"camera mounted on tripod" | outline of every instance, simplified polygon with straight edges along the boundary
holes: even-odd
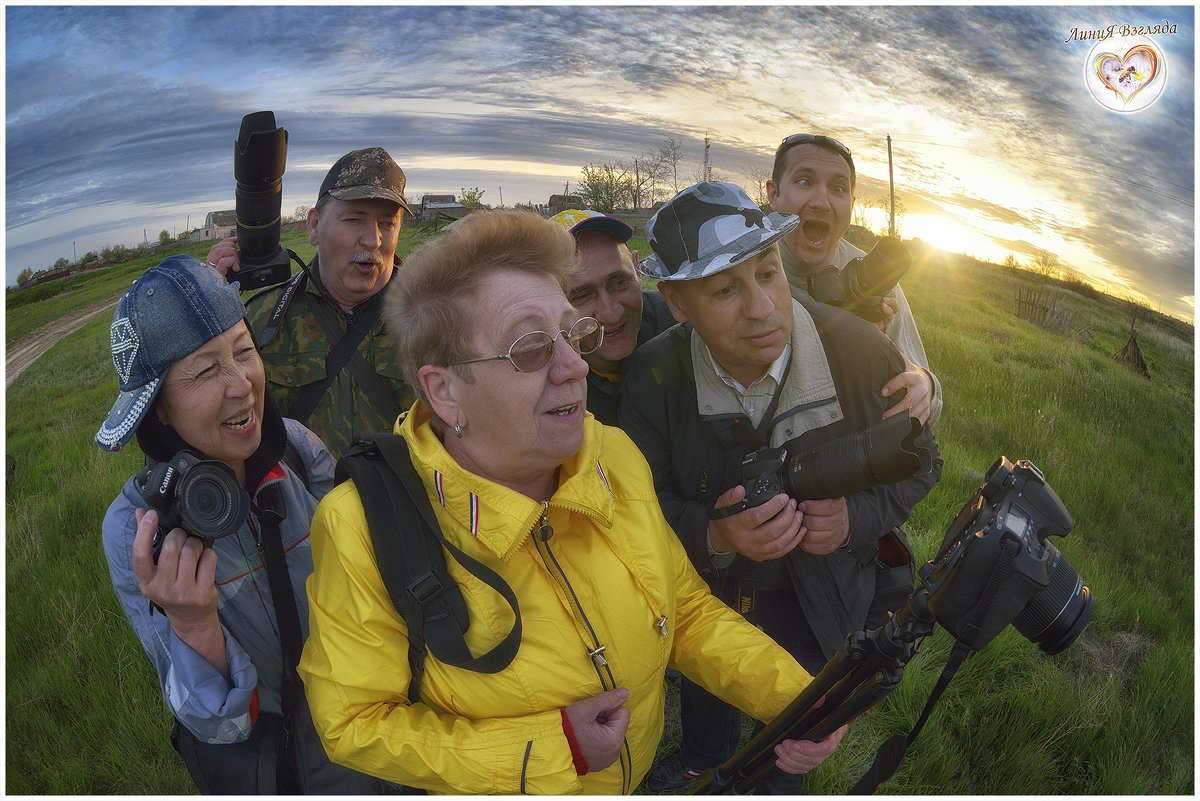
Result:
[[[1072,518],[1039,469],[1027,460],[1012,463],[1002,455],[988,471],[983,484],[951,522],[937,555],[917,572],[921,581],[906,603],[876,630],[852,632],[822,670],[791,704],[727,761],[704,775],[694,794],[746,794],[776,771],[774,745],[786,739],[821,740],[868,709],[900,685],[905,666],[917,653],[921,642],[941,624],[956,640],[951,656],[915,726],[908,735],[896,735],[883,744],[870,768],[849,793],[869,794],[894,774],[956,670],[971,653],[984,647],[1009,624],[1049,655],[1063,651],[1078,638],[1091,619],[1096,601],[1073,566],[1046,538],[1066,535],[1072,527]]]

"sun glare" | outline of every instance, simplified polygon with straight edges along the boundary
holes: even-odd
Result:
[[[1003,258],[1003,253],[988,239],[946,216],[922,214],[910,214],[903,216],[900,222],[900,235],[905,238],[919,238],[946,252],[965,254],[986,259]]]

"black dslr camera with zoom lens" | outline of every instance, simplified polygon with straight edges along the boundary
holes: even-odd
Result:
[[[277,127],[273,111],[260,111],[243,117],[234,152],[235,205],[240,271],[229,276],[230,281],[237,280],[243,291],[276,284],[289,279],[291,272],[290,253],[280,246],[282,191],[282,177],[285,170],[288,135],[286,129]]]
[[[213,540],[235,533],[246,520],[250,509],[250,499],[231,468],[223,462],[203,459],[191,450],[181,450],[168,461],[151,463],[138,474],[135,482],[148,508],[157,511],[159,524],[153,543],[153,554],[156,564],[165,536],[175,528],[182,528],[189,534],[201,538],[205,547],[211,547]]]
[[[817,301],[846,309],[869,321],[876,322],[884,318],[881,308],[883,298],[898,282],[911,266],[911,256],[901,240],[895,237],[881,237],[869,253],[851,261],[840,271],[834,266],[827,267],[808,278],[808,293]]]
[[[779,493],[785,493],[795,500],[838,498],[884,484],[889,484],[929,472],[932,468],[932,455],[928,448],[917,445],[915,441],[924,428],[916,418],[896,415],[863,430],[825,443],[810,450],[790,457],[785,448],[762,448],[747,455],[741,465],[742,482],[747,496],[739,503],[710,510],[710,519],[720,519],[763,504]]]
[[[1046,537],[1067,535],[1073,524],[1071,515],[1035,465],[1025,459],[1013,464],[1002,455],[989,470],[984,483],[951,523],[938,554],[919,571],[929,591],[927,605],[934,618],[957,639],[976,649],[982,647],[1011,622],[1018,632],[1049,654],[1057,654],[1075,641],[1089,621],[1096,603],[1074,567]],[[1005,576],[992,578],[996,565],[1004,566]],[[989,592],[989,578],[997,584]]]
[[[1067,535],[1073,524],[1070,514],[1033,462],[1022,460],[1014,464],[1002,456],[990,468],[982,485],[950,524],[938,553],[918,571],[920,582],[907,601],[878,628],[853,633],[790,705],[727,761],[707,774],[694,792],[701,794],[747,794],[776,771],[774,747],[784,739],[820,740],[863,713],[900,685],[906,664],[917,655],[921,643],[940,625],[956,639],[949,658],[914,728],[906,735],[896,734],[882,744],[872,765],[848,794],[871,794],[896,772],[952,677],[970,654],[984,647],[1009,624],[1048,654],[1059,654],[1077,640],[1092,618],[1095,598],[1068,560],[1047,538]]]

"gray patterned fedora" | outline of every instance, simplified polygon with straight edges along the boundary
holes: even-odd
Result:
[[[731,183],[701,182],[683,190],[662,207],[647,223],[646,230],[654,253],[638,266],[643,273],[659,280],[686,280],[700,278],[715,274],[755,256],[792,231],[800,223],[797,216],[778,213],[764,214],[742,189]]]

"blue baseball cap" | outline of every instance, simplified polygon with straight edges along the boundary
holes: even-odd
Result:
[[[163,379],[171,365],[238,323],[246,316],[237,283],[229,284],[217,270],[189,256],[175,255],[143,273],[118,302],[110,330],[112,358],[118,377],[119,395],[95,438],[99,448],[118,451],[134,434],[157,395]]]
[[[626,243],[633,235],[634,229],[623,221],[592,210],[568,209],[553,216],[549,219],[565,228],[568,232],[575,234],[585,230],[600,230],[607,233],[620,243]]]

